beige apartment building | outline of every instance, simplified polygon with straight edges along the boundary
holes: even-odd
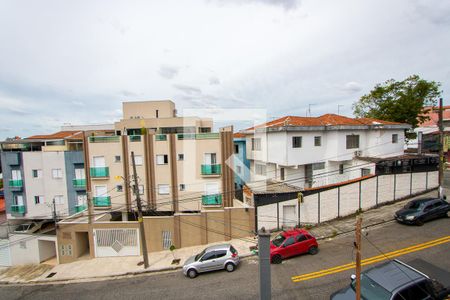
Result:
[[[223,128],[218,132],[212,132],[213,122],[211,118],[185,117],[177,117],[175,105],[170,99],[162,101],[123,102],[123,119],[114,124],[115,131],[113,135],[105,133],[100,135],[89,131],[85,140],[85,157],[87,169],[87,189],[91,191],[95,210],[104,209],[122,211],[133,211],[137,207],[132,187],[133,183],[132,153],[134,153],[138,179],[139,190],[143,203],[144,209],[162,212],[188,212],[223,208],[232,206],[234,195],[233,189],[234,175],[232,168],[233,143],[232,128]]]

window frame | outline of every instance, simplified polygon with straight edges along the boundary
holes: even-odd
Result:
[[[167,165],[168,163],[168,155],[166,154],[157,154],[156,157],[156,164],[159,165]],[[161,158],[162,156],[162,164],[159,159],[160,158]]]
[[[302,148],[302,136],[292,136],[292,148]]]
[[[322,136],[314,136],[314,146],[317,147],[321,147],[322,145]]]
[[[358,134],[349,134],[351,135],[346,135],[346,149],[359,149],[360,147],[360,135]]]
[[[170,185],[168,184],[158,184],[158,194],[161,195],[169,195],[170,193]],[[162,188],[164,188],[163,193],[161,191]],[[167,192],[165,192],[166,190],[167,188]]]
[[[254,151],[261,151],[261,138],[251,138],[251,150]]]
[[[63,173],[61,168],[53,168],[52,171],[52,179],[62,179],[63,177]],[[56,175],[55,177],[55,173],[56,171]]]
[[[393,144],[397,144],[398,142],[398,134],[392,134],[392,136],[391,140]]]

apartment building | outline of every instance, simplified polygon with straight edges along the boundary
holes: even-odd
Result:
[[[193,117],[178,117],[174,103],[169,100],[162,101],[123,102],[123,118],[114,124],[115,134],[99,136],[94,133],[88,134],[85,150],[89,160],[88,187],[92,192],[94,208],[98,210],[103,209],[122,211],[132,211],[136,208],[132,185],[134,185],[133,177],[132,152],[134,156],[140,194],[145,210],[172,212],[188,212],[232,206],[234,177],[232,169],[233,161],[229,159],[233,152],[232,128],[224,128],[217,132],[212,132],[213,124],[212,119]]]
[[[247,158],[246,147],[246,139],[244,134],[240,133],[234,133],[233,138],[234,136],[234,159],[235,181],[235,190],[242,190],[244,185],[250,180],[250,162]]]
[[[307,117],[287,116],[241,131],[245,135],[247,156],[250,161],[251,181],[263,181],[267,179],[272,179],[285,182],[302,188],[316,187],[340,182],[375,173],[376,164],[359,158],[375,157],[383,158],[403,155],[405,141],[404,134],[405,130],[410,128],[410,125],[365,118],[353,118],[332,114],[327,114],[319,117]]]
[[[86,185],[82,145],[82,133],[75,131],[62,131],[49,135],[38,135],[23,139],[5,141],[0,143],[0,154],[3,171],[5,204],[8,219],[53,219],[53,201],[55,202],[56,214],[59,219],[82,210],[86,207]]]

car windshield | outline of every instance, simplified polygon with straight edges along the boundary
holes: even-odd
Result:
[[[197,261],[205,254],[206,250],[205,248],[204,250],[195,256],[195,261]]]
[[[363,299],[368,299],[389,300],[391,296],[391,293],[374,281],[365,275],[363,273],[361,276],[361,295]],[[356,285],[356,280],[354,280],[351,285],[354,290]]]
[[[409,202],[411,203],[407,203],[404,208],[407,209],[412,209],[419,210],[420,206],[421,208],[422,202]]]
[[[272,241],[273,245],[276,245],[274,246],[278,247],[283,243],[286,238],[282,235],[280,234],[276,236]]]

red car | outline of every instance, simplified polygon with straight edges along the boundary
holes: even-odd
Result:
[[[318,244],[315,238],[305,230],[301,229],[292,229],[294,230],[284,231],[275,237],[270,243],[270,254],[271,262],[275,264],[279,264],[283,259],[305,253],[308,253],[314,255],[318,253]]]

